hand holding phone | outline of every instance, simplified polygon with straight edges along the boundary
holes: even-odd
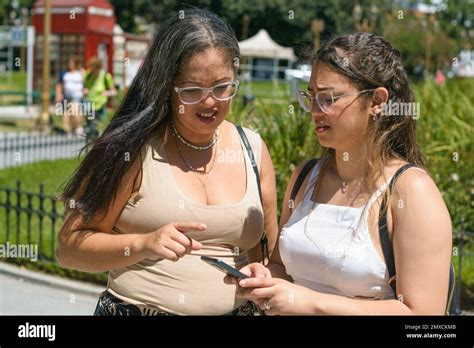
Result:
[[[240,269],[240,272],[246,274],[251,278],[255,277],[272,278],[271,272],[265,266],[258,262],[254,262],[245,266]],[[226,276],[223,281],[227,284],[238,284],[238,283],[240,279],[238,279],[232,276]]]
[[[205,256],[201,256],[201,260],[202,260],[207,263],[223,272],[228,275],[239,279],[245,279],[249,277],[235,268],[218,259],[213,258]]]

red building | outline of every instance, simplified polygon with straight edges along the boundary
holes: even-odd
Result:
[[[60,72],[67,69],[67,59],[73,55],[77,56],[84,67],[92,56],[97,56],[102,60],[104,69],[113,74],[113,58],[114,54],[113,29],[116,22],[113,6],[106,0],[51,0],[51,35],[49,43],[50,49],[51,76],[53,83],[58,80]],[[43,37],[44,7],[44,0],[38,0],[34,3],[32,21],[36,33],[34,63],[34,89],[41,87],[44,41]]]

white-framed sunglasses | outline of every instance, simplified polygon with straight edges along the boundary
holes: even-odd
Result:
[[[374,89],[368,89],[358,92],[349,94],[345,94],[334,96],[333,91],[321,91],[315,94],[313,98],[308,91],[298,90],[297,93],[297,98],[302,109],[306,112],[311,112],[314,106],[314,101],[316,101],[316,104],[323,113],[328,114],[333,114],[332,106],[337,100],[343,97],[359,95],[360,94],[376,90]]]
[[[195,86],[191,87],[184,87],[182,88],[175,86],[174,89],[178,94],[181,102],[188,105],[197,104],[204,100],[210,93],[215,100],[221,101],[225,101],[230,99],[234,97],[237,93],[239,82],[238,80],[228,82],[220,83],[214,86],[207,88]]]

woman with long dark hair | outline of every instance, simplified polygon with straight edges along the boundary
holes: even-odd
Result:
[[[96,141],[64,189],[63,198],[68,209],[65,222],[59,234],[57,256],[61,266],[88,272],[110,271],[107,289],[101,296],[95,315],[166,315],[170,314],[233,315],[254,314],[255,307],[250,301],[235,298],[236,286],[223,283],[224,274],[200,260],[201,255],[216,257],[235,267],[261,260],[260,244],[263,232],[267,231],[269,251],[273,248],[277,235],[275,181],[273,168],[267,148],[256,132],[243,129],[254,156],[247,153],[244,138],[233,124],[225,120],[238,87],[237,73],[240,50],[234,32],[217,15],[201,10],[188,10],[174,16],[161,26],[132,85],[105,131]],[[262,203],[259,195],[257,172],[260,176]]]
[[[325,149],[320,160],[305,161],[294,172],[287,189],[280,221],[280,236],[268,268],[255,263],[240,270],[253,278],[239,281],[239,296],[254,301],[268,314],[322,314],[339,315],[358,314],[444,314],[450,299],[447,295],[449,286],[452,233],[450,217],[441,195],[434,182],[426,172],[424,159],[416,140],[415,124],[420,112],[414,100],[399,52],[380,36],[367,33],[358,33],[336,37],[321,48],[312,58],[312,74],[307,91],[299,91],[300,104],[306,112],[310,112],[320,145]],[[225,278],[228,282],[237,283],[237,279]]]

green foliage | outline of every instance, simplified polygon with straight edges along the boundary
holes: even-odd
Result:
[[[10,25],[11,23],[10,13],[14,10],[12,5],[14,1],[10,0],[0,0],[0,24],[5,25]],[[30,10],[31,10],[35,1],[36,0],[17,0],[19,6],[18,7],[20,11],[22,8],[26,8]],[[17,13],[16,18],[21,14]]]
[[[418,124],[417,135],[423,150],[428,159],[428,165],[432,175],[440,190],[451,214],[454,227],[459,230],[464,223],[464,230],[474,231],[474,213],[472,204],[474,192],[474,167],[472,161],[474,157],[473,139],[474,115],[474,100],[467,95],[467,91],[474,89],[474,80],[469,79],[448,80],[447,85],[439,86],[430,81],[414,88],[416,98],[421,104],[420,108],[421,114]]]
[[[258,132],[267,145],[272,158],[275,170],[277,183],[277,194],[279,205],[282,201],[287,184],[292,172],[297,165],[306,159],[316,156],[318,149],[316,136],[311,125],[311,119],[310,115],[303,112],[297,104],[289,103],[272,103],[271,99],[263,103],[257,98],[254,107],[250,105],[244,107],[238,102],[234,104],[234,110],[229,120],[252,129]]]
[[[446,32],[448,36],[459,42],[463,42],[467,43],[469,41],[467,32],[470,28],[471,32],[474,19],[474,2],[471,0],[449,0],[444,2],[446,4],[446,8],[438,13],[437,17],[439,21],[441,29]],[[472,48],[472,41],[471,46]]]
[[[254,35],[259,29],[264,28],[268,31],[271,37],[279,43],[286,46],[293,46],[298,54],[304,52],[313,42],[314,38],[311,29],[311,20],[316,19],[325,19],[325,30],[320,34],[323,40],[336,33],[353,31],[354,25],[353,13],[354,1],[350,0],[320,1],[316,2],[304,0],[257,0],[253,1],[239,0],[226,1],[198,0],[189,1],[169,0],[165,1],[139,0],[131,2],[124,0],[110,0],[116,9],[118,21],[126,31],[136,32],[140,29],[137,20],[159,25],[165,20],[180,10],[188,9],[193,7],[207,9],[223,17],[233,28],[239,40],[243,40],[243,19],[245,15],[249,18],[247,37]],[[391,6],[391,2],[387,0],[376,2],[380,12],[384,14]],[[371,2],[365,0],[361,2],[364,18],[368,16]],[[382,22],[380,17],[378,23]]]
[[[430,64],[429,69],[432,72],[441,69],[449,70],[451,60],[459,54],[460,47],[453,38],[450,38],[445,31],[440,30],[439,25],[439,21],[434,22],[428,18],[414,16],[410,14],[405,14],[401,19],[395,11],[393,14],[386,15],[386,21],[384,25],[383,35],[390,43],[402,53],[403,60],[405,68],[411,73],[415,66]],[[429,58],[428,62],[425,60]]]

